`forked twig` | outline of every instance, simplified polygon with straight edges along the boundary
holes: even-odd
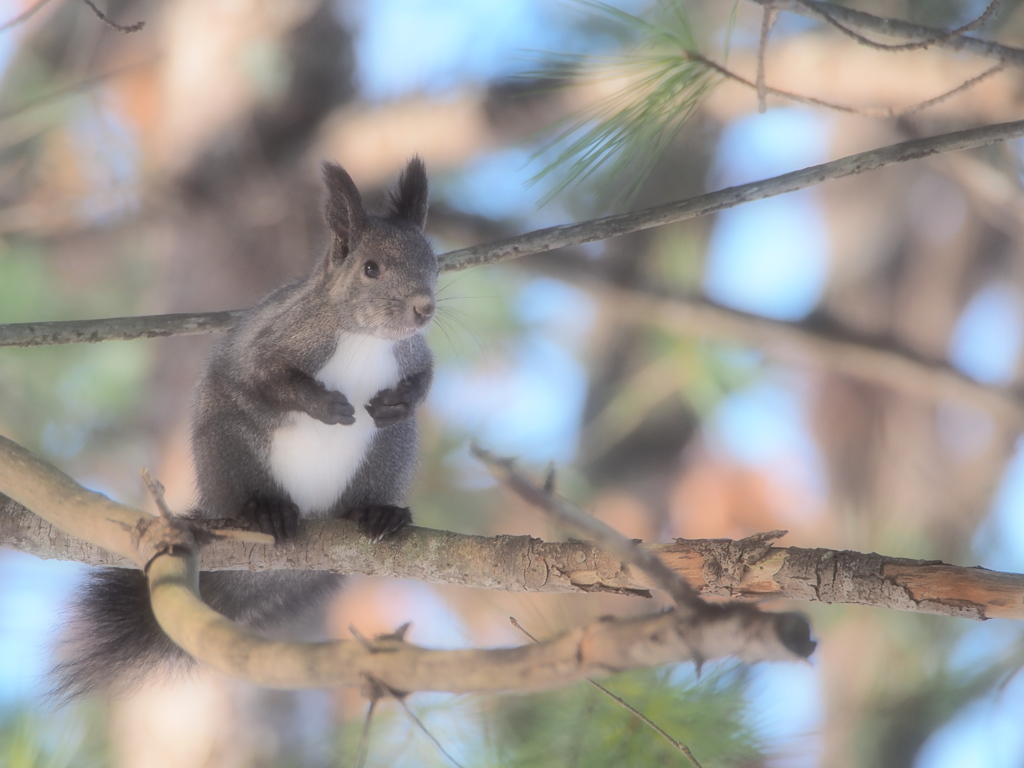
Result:
[[[665,739],[689,759],[695,768],[703,768],[699,762],[692,753],[688,746],[674,738],[656,723],[629,703],[593,679],[587,678],[588,683],[609,697],[632,714]],[[510,617],[511,624],[534,642],[540,642],[521,625],[514,617]]]
[[[556,520],[557,524],[574,534],[591,541],[611,555],[644,571],[658,587],[668,592],[678,607],[698,612],[706,605],[687,582],[670,568],[654,553],[639,546],[603,522],[587,514],[549,490],[553,487],[553,469],[549,473],[543,485],[538,485],[517,469],[512,459],[498,457],[474,444],[471,448],[472,455],[484,463],[495,477],[504,483],[530,504],[544,510]]]

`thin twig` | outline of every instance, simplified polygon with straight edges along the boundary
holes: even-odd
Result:
[[[405,700],[405,695],[400,692],[393,689],[389,686],[379,681],[374,680],[373,682],[388,692],[403,709],[406,714],[410,719],[419,729],[434,745],[438,751],[454,765],[458,768],[464,768],[443,746],[440,742],[426,727],[422,721],[411,709]]]
[[[169,522],[176,517],[172,512],[167,504],[164,496],[165,488],[162,483],[151,476],[147,468],[144,467],[141,471],[142,478],[159,511],[161,517]]]
[[[108,26],[122,33],[128,34],[140,31],[145,27],[146,21],[140,21],[130,25],[125,26],[115,22],[111,19],[90,0],[82,0],[94,13],[94,14]]]
[[[695,768],[703,768],[699,762],[692,753],[687,745],[675,739],[656,723],[644,714],[622,698],[594,680],[587,678],[588,683],[603,693],[643,722],[666,740],[688,758]],[[540,642],[521,625],[515,617],[510,617],[511,624],[534,642]]]
[[[835,18],[830,10],[826,10],[818,3],[811,3],[806,0],[797,0],[806,7],[814,9],[824,21],[847,36],[864,45],[877,50],[892,52],[899,52],[919,50],[951,41],[966,32],[975,29],[985,22],[997,9],[1001,0],[993,0],[987,7],[980,16],[962,26],[946,32],[937,32],[931,36],[915,42],[898,44],[886,44],[877,42],[863,36],[854,31]]]
[[[638,546],[638,542],[629,540],[613,528],[538,485],[517,469],[511,459],[499,457],[474,444],[471,448],[471,454],[485,464],[494,476],[530,504],[548,513],[559,526],[592,542],[611,555],[638,568],[648,575],[657,586],[667,592],[679,607],[699,612],[705,605],[690,585],[652,552]]]
[[[835,111],[875,118],[896,118],[915,113],[936,105],[954,96],[975,86],[982,81],[1002,71],[1007,67],[1007,63],[999,63],[962,83],[951,90],[937,96],[900,109],[885,107],[855,107],[836,103],[775,88],[765,85],[765,89],[768,94],[806,105],[820,107]],[[760,100],[760,85],[745,78],[700,54],[687,53],[690,60],[699,62],[730,80],[759,91]]]
[[[926,41],[931,45],[993,59],[1017,67],[1024,67],[1024,49],[1016,48],[965,35],[959,35],[946,39],[949,31],[910,23],[904,21],[879,17],[832,3],[820,2],[816,0],[751,0],[761,5],[770,4],[778,9],[826,21],[828,16],[851,28],[919,42]]]
[[[765,60],[769,37],[778,15],[778,11],[773,5],[764,5],[757,57],[756,87],[758,100],[758,113],[765,114],[767,107],[766,103],[767,95]]]
[[[915,113],[939,104],[960,93],[968,90],[984,80],[1006,69],[1007,63],[998,63],[976,76],[965,81],[958,86],[945,93],[919,103],[891,113],[891,117],[900,117]]]
[[[17,16],[0,25],[0,32],[3,32],[28,20],[51,1],[49,0],[41,0]]]
[[[357,755],[356,768],[364,768],[368,754],[370,730],[373,717],[378,700],[376,697],[371,697],[361,732]]]

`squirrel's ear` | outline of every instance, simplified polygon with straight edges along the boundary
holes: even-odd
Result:
[[[421,158],[414,156],[401,175],[396,189],[391,194],[391,216],[407,220],[421,229],[425,226],[428,206],[428,184],[425,166]]]
[[[359,192],[348,173],[339,165],[326,161],[323,165],[323,177],[327,188],[328,196],[325,213],[327,223],[333,233],[337,236],[342,247],[342,258],[357,247],[366,227],[366,215]]]

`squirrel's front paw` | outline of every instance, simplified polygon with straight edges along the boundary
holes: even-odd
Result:
[[[352,510],[347,516],[356,521],[364,534],[375,541],[379,541],[394,534],[412,522],[410,508],[387,505],[372,505]]]
[[[422,399],[424,392],[421,384],[420,377],[410,377],[403,380],[393,388],[382,390],[375,395],[365,407],[378,428],[387,427],[407,419],[413,414],[416,404]]]
[[[351,425],[355,423],[355,409],[344,394],[336,390],[324,389],[318,404],[318,412],[309,414],[323,423],[331,425],[337,424],[346,425]]]
[[[298,531],[299,508],[294,503],[286,499],[255,493],[243,504],[240,515],[244,520],[260,532],[272,535],[278,543],[295,537]]]

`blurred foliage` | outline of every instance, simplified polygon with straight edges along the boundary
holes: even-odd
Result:
[[[125,423],[142,406],[152,349],[146,344],[113,342],[96,345],[71,345],[4,349],[4,364],[0,371],[0,424],[33,449],[64,459],[77,455],[87,444],[99,448],[110,445],[123,437]],[[0,269],[6,278],[0,282],[0,322],[75,319],[136,313],[139,308],[130,289],[131,277],[120,273],[117,280],[83,280],[53,272],[52,263],[38,246],[12,241],[0,244]],[[117,268],[113,261],[104,270]]]
[[[27,709],[0,710],[0,764],[8,768],[104,768],[111,764],[108,747],[101,735],[104,731],[100,709],[95,707],[77,707],[59,717]]]
[[[45,106],[3,118],[0,146],[20,190],[37,188],[23,180],[46,181],[27,202],[15,195],[3,205],[67,206],[79,230],[6,235],[0,243],[0,323],[147,313],[161,278],[130,224],[142,204],[130,193],[114,200],[108,190],[131,185],[149,160],[139,148],[152,136],[133,136],[123,124],[91,94],[54,100],[49,97],[83,78],[73,65],[117,44],[95,37],[68,47],[63,36],[97,23],[67,23],[74,10],[66,3],[63,25],[37,49],[22,48],[4,76],[0,107],[7,111],[41,98]],[[660,416],[659,404],[670,401],[700,422],[731,394],[757,380],[765,370],[762,354],[622,323],[594,330],[602,318],[595,299],[571,299],[598,319],[574,318],[579,327],[524,311],[525,297],[549,280],[509,264],[442,276],[438,319],[429,333],[440,373],[475,383],[510,375],[524,348],[538,341],[555,344],[584,371],[592,388],[609,383],[608,392],[580,427],[581,453],[610,451]],[[684,2],[660,0],[643,16],[597,2],[584,2],[578,32],[592,49],[623,51],[606,55],[554,55],[552,68],[533,74],[558,87],[570,77],[607,95],[560,123],[560,137],[538,151],[550,163],[542,175],[563,208],[583,217],[593,214],[593,188],[603,188],[620,202],[641,188],[652,168],[672,178],[652,195],[679,197],[683,168],[703,185],[700,162],[659,167],[659,157],[681,155],[681,133],[718,78],[692,54],[731,42],[737,3],[707,31],[693,22],[720,12],[709,2],[699,18]],[[1021,664],[1014,654],[965,665],[958,659],[967,623],[854,608],[814,607],[818,630],[842,641],[844,632],[860,629],[841,661],[850,676],[835,678],[854,691],[829,692],[822,716],[854,722],[848,766],[909,765],[924,741],[970,703],[995,694]],[[411,696],[408,703],[446,747],[466,766],[607,766],[688,765],[684,757],[634,716],[588,685],[546,694],[486,698]],[[141,342],[4,350],[0,370],[0,429],[56,457],[97,454],[153,438],[133,433],[132,414],[153,406],[151,375],[158,350]],[[744,670],[725,667],[708,670],[700,681],[678,668],[621,675],[602,681],[692,749],[706,767],[763,765],[768,751],[763,713],[750,711]],[[472,533],[493,533],[508,528],[509,500],[467,456],[466,445],[476,428],[428,412],[421,424],[423,455],[415,502],[417,523]],[[157,221],[158,236],[172,237],[196,208],[220,214],[225,240],[246,240],[230,227],[270,227],[289,211],[271,193],[256,214],[243,207],[262,191],[249,174],[254,167],[285,179],[296,170],[266,153],[247,156],[252,140],[241,118],[214,138],[198,165],[223,180],[234,203],[219,210],[215,184],[154,184],[147,191],[157,202],[143,215]],[[107,765],[104,722],[94,709],[77,708],[67,714],[83,724],[81,732],[61,717],[13,712],[0,717],[0,764],[14,768]],[[688,296],[701,294],[709,220],[659,228],[620,252],[594,247],[594,267],[615,259],[636,268],[622,279]],[[368,765],[448,765],[394,702],[383,702],[374,719]],[[295,71],[286,47],[268,33],[244,63],[263,94],[290,97]],[[881,523],[861,514],[842,531],[897,522],[928,553],[935,541],[919,520],[898,520],[902,496],[886,495]],[[904,3],[892,12],[931,24],[961,23],[963,6]],[[569,466],[560,470],[560,490],[582,504],[592,501],[600,477]],[[336,765],[352,765],[362,723],[358,718],[339,727],[331,758]],[[626,364],[602,380],[600,343],[620,333]],[[101,241],[100,255],[83,259],[66,240],[83,233]],[[700,451],[699,431],[674,420],[667,426]],[[494,230],[547,225],[519,212]],[[324,763],[283,754],[260,765],[293,766]],[[299,166],[306,139],[287,121],[296,146],[286,157]],[[468,158],[493,151],[499,140],[465,149]],[[547,621],[561,625],[578,617],[565,609]],[[125,220],[116,222],[105,205],[113,199]],[[911,250],[912,236],[901,230],[899,250]],[[242,173],[228,165],[238,157],[249,163]],[[189,45],[205,31],[199,24],[187,38]],[[324,77],[333,82],[342,74],[324,68]],[[166,207],[181,218],[159,220]],[[195,270],[181,283],[205,279]],[[854,408],[852,421],[868,421]],[[885,277],[895,285],[896,266]]]
[[[575,85],[610,85],[612,91],[557,125],[558,136],[539,153],[545,157],[554,156],[533,181],[557,177],[543,200],[550,201],[572,184],[593,181],[612,205],[619,206],[633,197],[657,161],[695,113],[702,100],[721,78],[702,62],[687,55],[699,52],[696,37],[683,1],[659,0],[654,6],[650,21],[598,1],[579,0],[579,4],[622,25],[624,33],[640,39],[634,52],[618,55],[556,55],[551,69],[524,75],[561,81],[569,71]]]
[[[501,745],[497,765],[563,768],[692,765],[680,751],[625,708],[591,685],[581,684],[571,688],[542,695],[506,697],[496,702],[496,716],[491,732]],[[691,669],[672,668],[626,673],[602,680],[602,684],[652,720],[674,738],[687,746],[704,766],[757,766],[761,761],[760,739],[751,726],[744,697],[745,675],[742,669],[724,664],[708,672],[701,681],[694,681]]]

